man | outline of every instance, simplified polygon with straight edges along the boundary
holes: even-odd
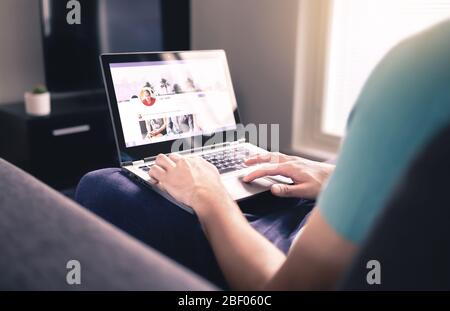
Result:
[[[273,196],[318,199],[316,206],[286,254],[272,242],[280,238],[266,235],[268,230],[256,230],[223,188],[216,168],[201,159],[159,155],[154,166],[149,173],[157,185],[168,192],[178,200],[192,207],[195,212],[228,284],[235,289],[313,290],[318,289],[332,289],[350,262],[393,189],[417,153],[443,128],[450,122],[450,30],[450,22],[446,22],[402,43],[388,54],[375,70],[367,82],[357,102],[349,124],[347,136],[343,145],[336,167],[282,154],[264,154],[247,160],[248,165],[264,162],[273,162],[266,168],[256,170],[244,178],[245,183],[260,177],[280,174],[293,179],[294,185],[274,185],[271,189]],[[83,186],[78,192],[82,203],[113,222],[126,214],[130,204],[128,200],[122,211],[109,211],[98,207],[102,202],[90,203],[88,194],[83,200]],[[157,207],[149,202],[148,210],[139,212],[158,218],[159,214],[148,211]],[[172,217],[166,217],[167,210],[159,209],[163,221],[171,221]],[[274,218],[265,228],[276,225],[279,218]],[[152,233],[151,238],[160,233],[147,227]],[[100,177],[91,177],[91,181],[84,188]],[[195,240],[188,248],[196,249]],[[192,252],[191,258],[202,254]],[[184,234],[190,234],[189,230],[183,229]],[[177,230],[177,226],[171,226],[170,230]],[[116,213],[116,217],[110,217],[110,213]],[[162,236],[169,235],[167,230]],[[276,211],[280,206],[273,206]]]

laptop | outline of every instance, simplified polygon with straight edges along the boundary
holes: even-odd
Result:
[[[177,201],[166,192],[162,191],[151,183],[149,173],[157,155],[161,153],[167,154],[175,152],[188,156],[201,157],[216,166],[221,176],[222,182],[233,199],[239,201],[268,190],[272,184],[281,182],[290,183],[290,180],[279,177],[260,178],[251,183],[244,183],[240,179],[256,167],[245,167],[244,160],[249,156],[267,151],[246,141],[244,132],[238,130],[240,119],[225,52],[221,49],[211,51],[200,51],[102,54],[100,58],[119,159],[121,167],[133,178],[156,191],[167,199],[189,212],[193,212],[190,207]]]

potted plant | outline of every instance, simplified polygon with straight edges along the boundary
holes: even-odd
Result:
[[[50,104],[50,94],[47,89],[44,85],[36,85],[31,92],[25,92],[25,106],[27,114],[38,116],[42,116],[50,114],[51,107]]]

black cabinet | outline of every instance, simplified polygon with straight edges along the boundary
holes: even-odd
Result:
[[[113,166],[117,166],[114,139],[105,95],[90,95],[73,97],[62,99],[52,100],[52,111],[49,116],[41,117],[33,117],[26,114],[23,103],[17,103],[0,105],[0,156],[25,170],[56,189],[62,189],[75,186],[83,174],[96,169]]]

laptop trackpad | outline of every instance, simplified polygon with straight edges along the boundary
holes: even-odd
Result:
[[[245,183],[241,181],[241,177],[233,176],[222,178],[223,183],[233,199],[235,200],[239,200],[253,195],[259,193],[269,190],[272,184],[281,182],[272,179],[266,178],[261,178],[257,179],[250,183]]]

